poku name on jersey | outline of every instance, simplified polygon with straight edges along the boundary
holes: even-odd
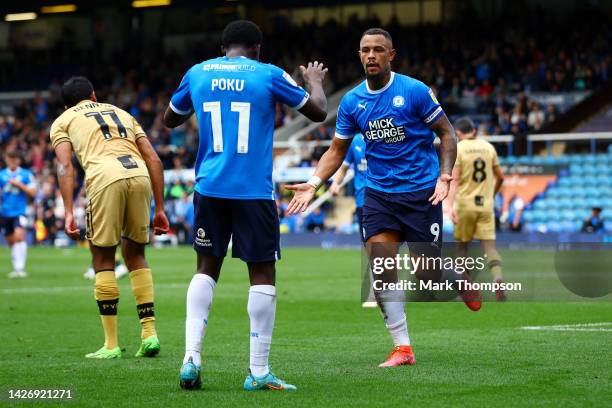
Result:
[[[230,58],[226,56],[201,62],[188,70],[171,99],[170,107],[176,114],[185,115],[195,111],[199,129],[199,146],[195,164],[196,180],[195,191],[204,196],[233,199],[273,199],[272,166],[272,152],[276,101],[298,110],[304,105],[309,97],[308,93],[295,82],[288,73],[273,65],[242,57]]]

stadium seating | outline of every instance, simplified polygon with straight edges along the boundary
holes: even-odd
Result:
[[[567,170],[562,169],[556,182],[550,184],[544,193],[536,197],[525,209],[523,216],[526,232],[579,232],[584,221],[590,214],[593,207],[602,207],[602,217],[609,220],[612,218],[612,153],[612,146],[609,146],[607,154],[581,154],[543,157],[537,156],[507,157],[500,160],[502,164],[511,165],[515,164],[534,165],[546,164],[567,166]],[[612,225],[609,221],[605,227],[607,232],[612,231]]]

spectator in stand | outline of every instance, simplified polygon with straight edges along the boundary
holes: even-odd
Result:
[[[511,199],[508,205],[507,215],[506,219],[509,230],[513,232],[520,232],[523,226],[522,217],[524,206],[524,202],[519,196],[515,194]]]
[[[178,200],[174,200],[172,208],[169,214],[170,216],[170,224],[171,228],[177,236],[179,243],[186,243],[190,238],[192,230],[193,220],[193,198],[184,191],[182,197]]]
[[[550,123],[554,121],[556,119],[557,115],[555,106],[552,104],[548,104],[546,108],[545,119],[546,123]]]
[[[604,230],[604,220],[601,216],[602,208],[598,207],[594,207],[591,214],[589,218],[584,221],[581,231],[587,233],[596,233]]]
[[[534,101],[530,101],[530,111],[527,118],[527,125],[529,129],[537,131],[541,129],[545,122],[545,117],[544,112],[540,109],[540,105]]]
[[[512,127],[511,129],[513,134],[521,133],[527,129],[526,117],[524,113],[520,104],[516,104],[514,108],[512,114],[510,118],[510,122]]]

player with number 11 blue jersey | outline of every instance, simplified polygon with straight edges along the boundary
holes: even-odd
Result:
[[[195,112],[199,127],[199,147],[195,165],[196,183],[194,198],[194,247],[197,253],[197,271],[190,284],[187,295],[186,351],[180,375],[181,388],[187,389],[200,388],[201,340],[207,325],[212,296],[231,236],[233,256],[247,262],[251,282],[248,304],[251,331],[250,338],[250,370],[243,387],[248,390],[288,390],[296,388],[280,380],[269,371],[268,359],[274,322],[276,298],[275,281],[275,261],[280,258],[279,223],[273,192],[272,175],[272,150],[276,103],[283,103],[299,111],[311,120],[322,121],[326,118],[326,99],[321,85],[327,69],[316,61],[300,68],[310,94],[300,86],[281,68],[258,61],[263,34],[253,22],[236,20],[226,27],[222,36],[224,56],[199,63],[188,69],[172,98],[163,120],[168,127],[179,126]]]

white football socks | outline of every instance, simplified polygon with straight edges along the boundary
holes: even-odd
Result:
[[[26,262],[27,252],[27,245],[25,241],[21,241],[12,245],[11,250],[11,257],[14,271],[24,271]]]
[[[269,285],[254,285],[250,287],[248,301],[247,309],[250,319],[250,369],[253,376],[260,377],[266,375],[269,371],[269,367],[268,362],[274,324],[276,307],[276,291],[275,286]]]
[[[213,291],[216,285],[213,278],[204,274],[196,273],[191,280],[187,293],[187,307],[185,331],[185,355],[183,363],[186,363],[191,356],[193,363],[197,366],[201,366],[201,349],[202,339],[205,333],[208,322],[208,317],[213,297]]]
[[[403,291],[392,291],[382,291],[380,296],[383,306],[383,310],[382,311],[386,326],[393,340],[394,346],[406,345],[410,345],[410,341],[408,333],[408,329],[405,310],[405,296]]]

